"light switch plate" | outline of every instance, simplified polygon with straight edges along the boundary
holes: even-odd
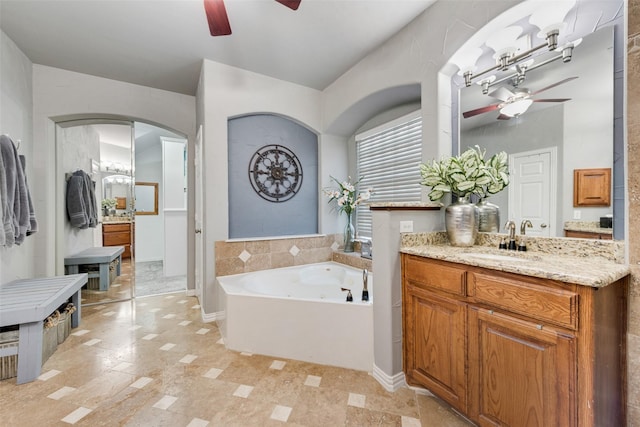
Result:
[[[573,219],[577,220],[581,219],[581,211],[579,210],[574,210],[573,213]]]
[[[406,233],[413,232],[413,221],[400,221],[400,232],[402,233]]]

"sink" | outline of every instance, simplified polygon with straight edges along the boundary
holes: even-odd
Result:
[[[495,254],[479,253],[465,253],[464,256],[469,257],[487,260],[494,261],[517,262],[528,262],[528,259],[521,258],[513,256]]]

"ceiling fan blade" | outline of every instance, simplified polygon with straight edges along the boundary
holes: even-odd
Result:
[[[500,114],[497,118],[497,120],[509,120],[513,117],[504,114]]]
[[[571,100],[571,98],[558,98],[556,99],[540,99],[532,100],[535,102],[565,102]]]
[[[500,104],[494,104],[472,110],[463,113],[463,117],[466,118],[473,117],[473,116],[492,111],[496,110]]]
[[[301,2],[301,0],[276,0],[276,1],[293,10],[297,10]]]
[[[204,5],[211,36],[218,36],[229,35],[232,33],[225,6],[223,0],[204,0]]]
[[[570,77],[555,83],[544,88],[538,90],[532,93],[531,95],[535,95],[539,93],[557,86],[573,80],[578,78],[578,76],[573,76],[575,77]]]
[[[501,100],[502,101],[506,101],[510,98],[512,98],[516,95],[508,89],[504,87],[500,87],[487,95]]]

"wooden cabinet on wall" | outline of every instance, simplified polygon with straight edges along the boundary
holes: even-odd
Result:
[[[603,288],[594,288],[402,254],[403,287],[403,362],[407,382],[412,385],[425,387],[482,426],[602,426],[625,425],[626,344],[626,278]]]
[[[115,223],[111,224],[107,223],[103,223],[103,246],[124,246],[125,248],[121,258],[131,258],[131,248],[133,243],[132,236],[134,232],[134,223]]]

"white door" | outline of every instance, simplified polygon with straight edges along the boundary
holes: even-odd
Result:
[[[509,219],[515,221],[518,233],[522,220],[530,220],[534,227],[526,229],[526,234],[534,236],[555,236],[555,209],[552,208],[556,197],[556,147],[551,147],[538,150],[512,154],[509,159],[510,166],[509,205]]]
[[[198,130],[195,142],[194,164],[195,168],[195,257],[195,291],[198,298],[202,303],[203,271],[203,236],[202,229],[203,207],[202,157],[202,125]]]

